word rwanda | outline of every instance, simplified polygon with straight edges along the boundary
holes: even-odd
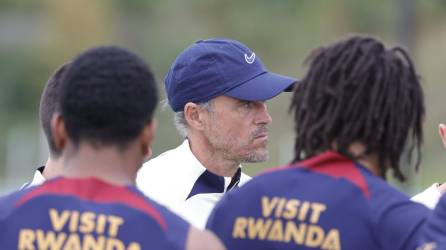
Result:
[[[49,249],[54,250],[59,249],[63,250],[67,249],[74,250],[95,249],[118,250],[141,250],[139,243],[132,242],[127,246],[119,239],[115,238],[118,234],[120,226],[125,222],[121,217],[110,215],[98,214],[91,212],[84,212],[64,210],[61,212],[53,208],[49,210],[49,216],[53,230],[46,231],[39,229],[22,229],[19,234],[18,249],[30,250],[39,249]],[[67,226],[68,234],[62,231]]]
[[[271,197],[264,196],[261,198],[262,218],[246,217],[237,217],[235,221],[232,233],[232,237],[237,239],[253,239],[282,242],[287,243],[293,242],[298,245],[315,248],[335,250],[341,249],[341,244],[339,230],[335,228],[326,231],[318,225],[319,220],[321,215],[327,208],[325,204],[315,202],[303,201],[296,199],[289,199],[278,197]]]

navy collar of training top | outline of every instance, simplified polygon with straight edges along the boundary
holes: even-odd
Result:
[[[232,178],[230,183],[225,191],[225,181],[224,177],[215,174],[207,170],[204,171],[199,177],[194,184],[191,191],[187,197],[186,200],[195,195],[206,193],[224,193],[230,190],[237,188],[240,181],[241,173],[241,168],[240,167]]]

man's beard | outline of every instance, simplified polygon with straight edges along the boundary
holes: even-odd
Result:
[[[269,157],[269,153],[267,149],[267,141],[260,147],[250,149],[254,141],[260,134],[268,132],[266,126],[261,126],[251,133],[249,143],[246,145],[239,145],[239,138],[233,138],[227,139],[227,137],[223,138],[219,136],[218,137],[214,136],[208,139],[213,147],[224,154],[225,158],[241,163],[254,163],[267,161]]]

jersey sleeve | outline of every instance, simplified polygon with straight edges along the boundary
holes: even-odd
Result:
[[[227,211],[231,211],[231,208],[227,206],[229,206],[228,200],[231,200],[232,196],[232,193],[228,193],[219,201],[212,211],[207,221],[206,225],[206,229],[214,233],[226,246],[229,249],[227,245],[231,240],[231,234],[230,234],[232,226],[232,221],[234,215]]]
[[[208,218],[206,225],[206,229],[213,231],[215,233],[216,226],[217,222],[216,217],[217,217],[216,213],[217,215],[221,209],[221,202],[215,206],[210,215]]]
[[[423,205],[406,200],[396,203],[389,207],[378,217],[377,226],[375,229],[376,235],[380,238],[380,242],[383,244],[382,249],[415,249],[421,236],[422,229],[430,210]]]
[[[176,249],[186,249],[187,238],[190,228],[190,224],[175,214],[171,212],[166,208],[162,207],[160,210],[163,214],[167,225],[167,237],[168,241],[175,245]]]
[[[190,224],[167,208],[146,196],[139,190],[135,187],[130,187],[130,190],[143,197],[145,201],[155,208],[162,218],[165,224],[165,235],[166,239],[174,249],[186,249],[186,243],[190,227]]]
[[[3,239],[9,237],[4,234],[4,233],[8,227],[8,226],[5,222],[13,211],[14,211],[16,203],[24,194],[33,189],[33,187],[28,188],[30,189],[25,190],[21,190],[17,191],[5,196],[1,197],[0,198],[0,243],[3,242],[8,242]]]
[[[420,203],[426,206],[431,209],[434,209],[439,200],[441,196],[441,193],[438,188],[438,183],[434,183],[428,188],[422,192],[416,195],[411,198],[412,201]]]
[[[1,197],[0,198],[0,220],[1,220],[6,217],[13,211],[14,207],[14,206],[21,197],[26,193],[35,188],[31,187],[25,190],[21,190],[17,191],[5,196]]]
[[[417,249],[446,249],[446,196],[442,196],[432,215],[428,217],[419,242],[420,247]]]

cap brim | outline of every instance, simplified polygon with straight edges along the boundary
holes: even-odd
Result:
[[[297,79],[269,72],[264,72],[266,73],[261,74],[226,92],[223,95],[232,97],[237,99],[251,101],[265,101],[274,97],[285,91],[292,91],[294,84],[298,81]]]

